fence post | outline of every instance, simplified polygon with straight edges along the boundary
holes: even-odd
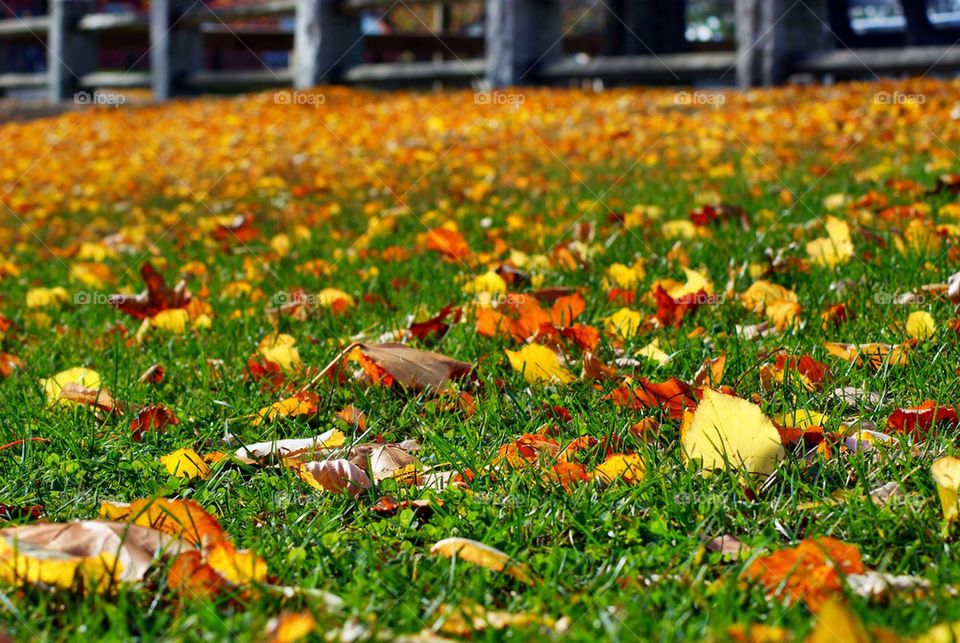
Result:
[[[294,39],[294,87],[303,89],[335,81],[348,69],[359,62],[361,50],[360,41],[362,37],[359,15],[341,12],[340,0],[297,0]]]
[[[735,0],[737,52],[737,80],[740,87],[767,86],[783,83],[789,74],[791,58],[799,53],[825,48],[829,42],[827,25],[828,17],[824,0],[807,0],[795,3],[787,0]]]
[[[646,0],[640,3],[633,0],[607,0],[607,10],[604,20],[602,51],[603,55],[643,55],[681,52],[687,48],[686,35],[686,0]]]
[[[559,0],[486,0],[486,43],[487,81],[491,87],[504,87],[534,82],[537,68],[550,63],[560,55],[562,38],[560,4]]]
[[[202,68],[203,55],[201,34],[198,28],[184,20],[185,13],[194,3],[183,0],[151,0],[149,28],[150,34],[150,47],[151,83],[154,99],[158,101],[166,101],[177,92],[185,76]]]
[[[93,71],[95,67],[95,44],[92,37],[79,31],[77,27],[79,20],[84,14],[95,12],[95,0],[52,0],[50,7],[50,24],[48,38],[48,100],[55,103],[72,99],[79,88],[81,77]]]

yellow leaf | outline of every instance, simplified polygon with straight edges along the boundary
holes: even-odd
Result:
[[[296,342],[295,338],[287,334],[279,334],[275,336],[269,336],[263,339],[258,348],[260,354],[266,359],[277,364],[285,371],[293,371],[298,370],[303,366],[298,351],[294,346]]]
[[[265,561],[251,550],[238,550],[227,540],[220,540],[213,544],[206,552],[207,564],[211,567],[221,576],[236,585],[244,585],[253,582],[263,582],[266,578],[268,570]]]
[[[316,621],[309,611],[301,612],[284,612],[269,621],[266,628],[269,635],[269,643],[294,643],[310,635],[316,627]]]
[[[139,581],[148,570],[157,554],[173,543],[166,535],[151,529],[114,522],[89,520],[67,523],[40,523],[4,529],[0,534],[0,580],[11,585],[38,584],[66,589],[81,587],[88,590],[103,591],[121,581]]]
[[[807,639],[807,643],[832,643],[840,641],[847,643],[869,643],[875,639],[868,634],[859,618],[842,602],[838,599],[831,599],[823,605],[817,613],[815,627]]]
[[[608,267],[606,272],[607,284],[624,289],[633,289],[637,287],[645,275],[642,261],[637,260],[631,267],[620,263],[615,263]]]
[[[960,638],[960,621],[949,623],[942,623],[934,626],[926,632],[913,639],[913,643],[956,643]]]
[[[768,303],[765,313],[768,320],[780,331],[795,326],[798,321],[801,310],[800,304],[794,302],[783,300]]]
[[[65,288],[61,287],[47,288],[39,287],[29,290],[26,294],[26,304],[27,308],[33,308],[57,305],[67,302],[70,298]]]
[[[348,307],[352,307],[356,304],[353,297],[344,291],[334,288],[324,288],[317,295],[317,301],[319,306],[326,308],[330,308],[337,302],[342,302]]]
[[[938,495],[941,503],[944,519],[948,525],[956,520],[960,514],[960,502],[958,502],[958,489],[960,489],[960,458],[946,456],[938,459],[931,465],[931,474],[937,486]]]
[[[455,557],[491,570],[505,573],[529,585],[533,585],[534,581],[529,570],[526,565],[513,561],[508,555],[501,551],[474,540],[454,537],[442,540],[434,544],[430,550],[431,554],[451,558]]]
[[[879,370],[886,365],[893,366],[902,366],[908,362],[908,352],[911,344],[892,345],[880,343],[850,344],[831,342],[825,342],[824,346],[828,353],[852,363],[860,364],[866,361],[874,370]]]
[[[907,321],[906,328],[907,332],[910,336],[919,340],[926,340],[933,336],[935,329],[935,324],[934,319],[931,314],[925,311],[917,311],[910,314]]]
[[[624,340],[628,340],[636,335],[643,323],[645,316],[641,313],[624,307],[611,315],[605,319],[606,327],[608,331]]]
[[[255,426],[259,426],[265,421],[272,421],[278,417],[291,417],[316,414],[318,399],[315,394],[304,392],[281,400],[261,409],[251,423]]]
[[[150,320],[150,326],[176,334],[181,334],[185,332],[189,321],[189,314],[187,310],[182,308],[175,308],[161,311],[153,316]]]
[[[661,224],[661,231],[664,236],[669,239],[694,239],[697,235],[697,228],[690,220],[671,220]]]
[[[646,358],[656,362],[662,366],[668,364],[671,360],[670,356],[659,348],[659,339],[654,339],[652,342],[637,352],[637,356]]]
[[[593,476],[608,484],[616,480],[621,479],[632,484],[642,480],[645,474],[645,465],[638,454],[615,454],[610,456],[601,464],[594,469]]]
[[[791,302],[797,302],[798,299],[796,293],[784,287],[765,280],[758,280],[752,284],[749,288],[740,295],[741,300],[745,307],[758,313],[763,313],[769,304],[782,301]]]
[[[824,426],[827,417],[819,412],[801,409],[789,413],[777,415],[773,418],[776,423],[786,428],[793,428],[804,429],[816,426]]]
[[[60,398],[60,394],[64,387],[70,384],[75,384],[85,389],[96,390],[101,389],[101,378],[97,372],[83,367],[75,367],[61,372],[50,378],[41,379],[40,383],[44,390],[48,403],[52,405],[58,403],[68,405],[74,403],[70,400]]]
[[[504,279],[492,269],[487,272],[464,284],[462,289],[464,293],[468,293],[482,295],[486,295],[489,300],[489,295],[504,294],[507,292],[507,285]]]
[[[708,276],[694,270],[685,267],[683,268],[686,278],[686,282],[666,289],[667,294],[673,299],[680,299],[687,296],[696,294],[702,291],[708,294],[713,294],[713,285]]]
[[[188,448],[175,451],[160,458],[160,462],[166,467],[170,474],[176,477],[192,479],[197,478],[206,478],[210,475],[211,471],[209,467],[200,455],[193,449]]]
[[[685,457],[691,461],[698,460],[705,471],[730,467],[742,467],[751,474],[771,475],[779,462],[785,456],[778,432],[772,421],[763,414],[759,407],[746,400],[705,388],[702,399],[681,438]]]
[[[828,216],[825,222],[825,226],[828,236],[824,238],[818,238],[807,243],[806,248],[808,254],[813,262],[823,267],[832,268],[847,261],[854,256],[854,250],[850,234],[849,225],[845,222],[833,216]]]
[[[527,344],[519,351],[505,351],[513,368],[523,374],[527,382],[532,384],[545,383],[560,383],[565,384],[575,380],[574,375],[561,365],[558,356],[553,350],[538,344]]]

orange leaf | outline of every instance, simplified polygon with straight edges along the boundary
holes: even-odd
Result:
[[[101,504],[100,517],[111,520],[131,523],[140,526],[153,528],[198,546],[202,546],[215,543],[226,538],[225,533],[215,518],[208,513],[194,501],[169,499],[159,497],[136,500],[130,503],[122,503],[106,501]]]
[[[801,600],[813,611],[817,611],[831,596],[842,592],[842,575],[864,573],[864,567],[857,547],[828,537],[811,540],[804,540],[796,547],[777,551],[755,560],[747,570],[745,576],[760,583],[769,595],[784,595],[791,603]]]

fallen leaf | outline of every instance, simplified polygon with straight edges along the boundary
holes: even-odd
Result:
[[[145,319],[150,318],[165,310],[183,308],[189,303],[191,296],[185,281],[181,281],[172,289],[168,288],[162,275],[154,269],[148,261],[141,267],[140,274],[146,285],[146,290],[137,295],[119,294],[111,295],[108,299],[109,304],[126,313],[138,319]]]
[[[196,479],[197,478],[207,478],[211,473],[210,468],[200,455],[194,450],[190,448],[184,448],[160,457],[160,461],[167,469],[170,475],[180,478]]]
[[[175,426],[179,424],[179,420],[172,410],[162,405],[149,405],[140,410],[134,419],[130,422],[130,428],[132,439],[136,442],[140,442],[147,431],[154,431],[160,433],[164,433],[167,426]]]
[[[593,477],[609,484],[619,479],[632,484],[638,482],[643,479],[646,470],[643,462],[638,454],[612,454],[606,458],[604,462],[596,467],[592,473]]]
[[[317,489],[334,493],[347,493],[352,496],[356,496],[372,486],[370,479],[364,471],[348,460],[338,459],[336,460],[314,461],[301,463],[297,470],[299,476],[311,486]]]
[[[177,547],[174,539],[156,530],[119,522],[89,520],[69,523],[41,523],[0,530],[0,579],[6,583],[19,586],[30,583],[69,589],[76,587],[104,591],[119,582],[140,581],[159,554],[169,547]]]
[[[705,471],[732,467],[745,469],[748,473],[760,475],[771,475],[785,454],[778,432],[772,421],[764,415],[758,406],[740,398],[724,394],[708,388],[704,390],[702,398],[681,438],[685,457],[690,461],[698,461]]]
[[[782,597],[791,602],[803,601],[814,613],[831,598],[842,592],[841,579],[843,575],[864,573],[864,568],[857,547],[832,538],[825,537],[812,540],[804,540],[797,547],[778,550],[768,555],[755,559],[745,573],[745,577],[759,582],[769,595]]]
[[[71,401],[67,399],[61,399],[60,395],[66,385],[71,384],[87,389],[98,390],[101,386],[101,378],[97,372],[83,367],[76,367],[58,373],[51,378],[41,379],[40,382],[48,402],[52,405],[58,403],[70,405]]]
[[[262,408],[252,422],[253,426],[259,426],[265,421],[272,421],[279,417],[292,417],[311,416],[316,414],[318,410],[319,396],[311,391],[299,391],[294,395],[274,403],[267,407]]]
[[[124,522],[144,527],[152,528],[200,547],[206,547],[227,537],[216,519],[195,502],[191,500],[177,500],[156,497],[140,499],[127,503],[106,501],[101,504],[100,517],[107,520]]]
[[[553,383],[566,384],[576,380],[575,376],[562,366],[556,352],[544,346],[537,344],[527,344],[518,351],[505,351],[514,370],[523,374],[526,381],[531,384],[548,384]]]
[[[314,458],[319,452],[342,446],[345,442],[345,435],[339,429],[332,429],[324,433],[311,438],[274,440],[256,443],[239,448],[236,452],[236,457],[240,459],[263,460],[272,457],[288,460],[298,459],[303,460]]]
[[[960,499],[958,499],[958,490],[960,490],[960,459],[952,456],[946,456],[935,460],[931,467],[931,473],[936,485],[942,509],[944,521],[947,528],[960,516]]]
[[[534,585],[534,580],[526,565],[516,562],[503,552],[477,541],[464,538],[452,537],[437,542],[430,549],[430,554],[443,556],[447,558],[457,558],[494,571],[505,573],[528,585]]]

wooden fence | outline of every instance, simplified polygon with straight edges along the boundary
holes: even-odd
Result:
[[[736,0],[736,45],[727,51],[674,51],[677,38],[662,38],[661,34],[677,34],[676,26],[650,22],[665,19],[658,3],[683,4],[683,0],[608,0],[610,5],[634,13],[628,35],[605,33],[596,56],[565,56],[559,0],[486,0],[484,38],[442,34],[445,2],[434,0],[274,0],[258,5],[216,8],[188,0],[151,0],[148,12],[96,13],[95,0],[51,0],[49,15],[0,20],[0,47],[30,40],[42,42],[48,51],[46,73],[0,73],[0,90],[45,88],[51,102],[70,100],[80,90],[149,88],[160,102],[181,93],[281,87],[307,88],[329,83],[399,86],[440,83],[493,87],[599,79],[610,82],[681,84],[702,81],[727,82],[750,86],[780,83],[792,74],[845,77],[960,70],[960,51],[945,45],[918,45],[908,37],[895,48],[858,46],[877,43],[853,35],[846,16],[836,13],[837,0]],[[360,51],[378,38],[361,34],[362,11],[400,5],[429,4],[437,7],[436,34],[418,37],[435,43],[436,56],[429,60],[378,63],[362,62]],[[266,46],[292,52],[288,68],[228,71],[203,68],[204,47],[233,38],[247,48]],[[149,53],[149,68],[110,73],[96,70],[97,47],[120,41],[139,41]],[[245,21],[293,17],[293,31],[243,30],[237,26]],[[637,32],[667,43],[651,49]],[[398,34],[396,40],[415,38]]]

